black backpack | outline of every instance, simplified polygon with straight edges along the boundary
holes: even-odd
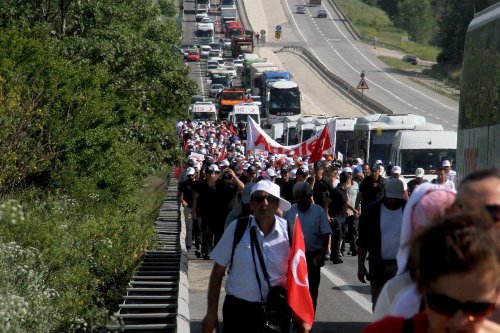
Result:
[[[229,270],[232,266],[235,249],[237,245],[241,240],[251,220],[252,216],[244,216],[246,217],[241,217],[237,219],[237,222],[234,234],[232,249],[230,262],[229,266]],[[289,241],[291,247],[292,240],[290,226],[290,222],[289,224],[287,220],[287,233],[289,236]]]

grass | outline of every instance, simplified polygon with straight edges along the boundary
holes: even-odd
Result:
[[[387,56],[378,56],[379,59],[391,67],[403,70],[414,71],[421,71],[422,67],[417,65],[413,65],[410,63],[403,61],[402,60]]]
[[[450,93],[449,90],[446,90],[437,85],[435,86],[426,84],[422,81],[417,79],[412,78],[408,78],[412,81],[426,87],[431,90],[435,92],[445,96],[453,100],[458,102],[460,99],[460,95]]]
[[[440,50],[436,47],[429,45],[419,44],[411,41],[407,42],[402,41],[402,36],[408,36],[407,32],[394,26],[392,22],[384,11],[378,8],[370,6],[359,0],[337,0],[336,2],[360,34],[370,39],[374,37],[379,41],[395,45],[406,51],[406,53],[416,55],[418,58],[429,61],[435,61]]]

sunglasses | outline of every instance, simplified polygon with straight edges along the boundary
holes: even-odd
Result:
[[[488,213],[496,223],[499,223],[500,211],[500,205],[496,205],[492,204],[494,205],[486,205],[485,208]]]
[[[271,195],[264,196],[266,195],[258,196],[260,195],[254,195],[256,196],[252,196],[252,200],[258,203],[262,203],[265,199],[269,203],[277,203],[279,200],[280,199],[276,197]]]
[[[477,318],[482,318],[486,317],[492,313],[495,307],[495,303],[483,302],[467,302],[463,303],[453,298],[444,295],[433,293],[426,293],[426,298],[428,307],[434,311],[440,314],[448,316],[452,316],[461,309],[464,314],[469,320],[473,320]]]

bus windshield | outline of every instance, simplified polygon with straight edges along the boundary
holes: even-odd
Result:
[[[236,123],[242,122],[246,123],[247,121],[247,116],[249,116],[257,123],[259,123],[259,115],[255,114],[236,114],[235,117]]]
[[[214,31],[212,30],[197,30],[197,37],[213,37],[214,35]]]
[[[225,100],[240,100],[244,99],[244,95],[240,92],[223,92],[221,98]]]
[[[336,134],[336,150],[342,153],[344,157],[351,156],[352,156],[352,152],[354,143],[354,132],[352,131],[337,131]]]
[[[278,115],[282,116],[298,114],[300,113],[300,93],[298,88],[293,88],[291,89],[271,89],[269,97],[269,108],[270,114]]]
[[[456,149],[436,149],[438,150],[422,149],[414,150],[410,149],[400,150],[400,161],[404,161],[403,165],[400,166],[402,170],[401,173],[408,175],[414,175],[417,168],[422,168],[428,173],[434,171],[436,171],[439,166],[441,166],[443,160],[449,160],[453,165],[456,157]]]

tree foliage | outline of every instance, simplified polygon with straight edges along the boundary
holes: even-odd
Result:
[[[398,12],[395,18],[395,22],[396,26],[403,28],[409,33],[412,40],[422,43],[426,43],[432,38],[433,24],[434,20],[433,19],[430,0],[404,0],[399,2],[398,7]]]
[[[0,290],[1,295],[9,293],[9,299],[25,298],[25,306],[36,310],[30,318],[51,319],[52,331],[73,332],[87,325],[94,327],[104,324],[107,319],[106,309],[116,304],[132,271],[151,238],[152,224],[163,194],[145,190],[145,180],[148,175],[160,174],[182,157],[173,123],[187,116],[187,105],[197,88],[171,44],[179,44],[181,33],[172,16],[176,11],[175,1],[111,0],[0,0],[0,160],[0,244],[13,244],[7,248],[34,249],[41,261],[33,276],[47,277],[36,286],[35,295],[20,293],[22,287],[7,281]],[[23,220],[5,215],[1,204],[17,198],[25,211]],[[58,316],[40,312],[42,307],[30,307],[30,299],[52,304],[47,310]],[[49,297],[37,297],[36,292],[45,288],[55,291]],[[42,325],[28,325],[19,320],[19,327],[38,327]]]

